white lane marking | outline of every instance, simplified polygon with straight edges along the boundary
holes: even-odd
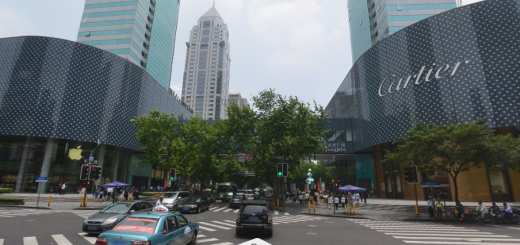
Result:
[[[228,209],[222,212],[228,212],[234,209]]]
[[[397,224],[393,225],[381,224],[365,224],[362,226],[369,227],[387,226],[400,227],[440,227],[447,228],[452,227],[454,226],[442,225],[420,225],[414,224],[416,225]]]
[[[273,224],[285,223],[283,224],[289,223],[300,222],[316,220],[319,220],[319,218],[313,218],[302,217],[298,218],[294,218],[280,219],[275,220],[274,219]]]
[[[275,215],[279,215],[279,211],[275,211],[274,213]]]
[[[199,226],[199,230],[200,229],[213,232],[217,230],[209,228],[203,226]]]
[[[95,244],[95,243],[97,239],[97,237],[89,237],[87,233],[78,233],[78,235],[79,235],[89,242],[91,244]]]
[[[37,238],[33,236],[31,237],[23,237],[23,239],[24,245],[38,245],[38,243],[36,239]]]
[[[197,237],[198,238],[206,237],[206,236],[202,234],[198,234]]]
[[[4,239],[0,239],[0,245],[3,245],[4,241]]]
[[[284,212],[284,215],[291,215],[287,212]]]
[[[404,227],[372,227],[369,229],[378,229],[397,230],[426,230],[445,231],[478,231],[473,229],[457,228],[422,228]]]
[[[223,225],[235,228],[236,225],[232,224],[230,224],[222,222],[216,221],[211,221],[214,223]]]
[[[209,210],[212,210],[218,208],[214,206],[212,206],[212,208],[211,206]]]
[[[227,220],[223,220],[226,222],[236,224],[236,221]]]
[[[238,209],[234,211],[232,212],[234,213],[238,213],[239,209]]]
[[[219,226],[214,224],[203,222],[197,222],[200,224],[204,224],[202,225],[214,227],[226,230],[232,229],[231,228]]]
[[[221,207],[223,208],[219,208],[211,211],[216,212],[220,211],[227,208],[225,207]]]
[[[402,230],[404,231],[398,231],[401,233],[411,233],[408,235],[416,235],[413,233],[433,233],[438,235],[447,234],[474,234],[476,233],[481,234],[485,234],[492,235],[495,233],[487,232],[468,232],[450,231],[409,231]],[[394,230],[376,230],[379,232],[397,232]]]
[[[58,245],[73,245],[70,241],[61,234],[56,234],[58,235],[51,235],[54,240],[55,240]]]
[[[442,234],[443,236],[450,237],[478,237],[497,238],[507,238],[510,236],[502,235],[488,235],[470,234]],[[387,235],[398,236],[406,236],[411,234],[403,233],[383,233]],[[414,236],[430,236],[433,234],[428,234],[421,233],[417,234],[414,234]]]
[[[505,226],[493,225],[494,227],[505,228],[513,229],[520,230],[520,228],[512,227]]]
[[[208,239],[198,240],[195,242],[199,243],[203,243],[207,242],[218,241],[218,239],[214,238],[210,238]]]
[[[407,240],[403,241],[406,243],[415,244],[440,244],[459,245],[499,245],[496,243],[490,243],[472,242],[463,242],[445,241],[447,242],[441,241],[405,241]],[[506,243],[504,244],[511,245],[520,245],[520,243]]]
[[[519,242],[520,240],[520,239],[516,239],[492,238],[481,238],[475,237],[471,238],[471,237],[466,238],[450,237],[415,237],[399,236],[395,236],[393,237],[398,239],[417,240],[455,240],[471,242],[493,241],[510,242]]]

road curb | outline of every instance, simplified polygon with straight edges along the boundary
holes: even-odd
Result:
[[[0,207],[11,207],[22,208],[37,209],[50,209],[52,208],[46,207],[41,207],[31,206],[15,205],[0,205]]]
[[[341,218],[358,219],[369,219],[371,218],[362,217],[353,215],[349,216],[342,216],[326,214],[320,214],[310,213],[306,213],[302,212],[301,214],[308,215],[320,216],[329,217]]]

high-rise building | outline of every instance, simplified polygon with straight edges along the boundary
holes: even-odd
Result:
[[[348,0],[348,5],[352,60],[354,64],[360,56],[370,48],[386,37],[414,23],[434,15],[462,5],[461,0],[422,0],[406,1],[384,0]]]
[[[234,103],[235,103],[240,107],[238,108],[243,108],[245,107],[250,108],[249,103],[247,99],[243,98],[242,97],[240,93],[230,93],[228,102],[229,104]]]
[[[186,42],[187,48],[183,81],[182,100],[190,107],[194,109],[194,113],[205,119],[227,119],[226,111],[228,103],[230,71],[230,57],[229,34],[227,26],[213,5],[204,15],[199,18],[197,25],[193,26],[190,35],[189,41]]]
[[[170,84],[179,9],[180,5],[180,0],[159,1],[155,0],[128,0],[120,1],[100,0],[92,1],[86,0],[77,40],[78,42],[90,45],[111,52],[129,60],[145,69],[150,75],[167,90]]]

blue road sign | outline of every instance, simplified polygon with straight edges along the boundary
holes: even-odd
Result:
[[[94,162],[94,156],[89,156],[89,162]]]
[[[35,180],[37,182],[48,182],[48,177],[36,177]]]
[[[241,176],[245,175],[245,172],[237,172],[237,175],[243,175]]]

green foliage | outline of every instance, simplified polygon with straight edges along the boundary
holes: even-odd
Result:
[[[312,176],[315,180],[315,182],[319,181],[320,177],[323,181],[327,182],[334,178],[334,168],[325,166],[322,161],[318,161],[317,164],[307,162],[303,162],[299,165],[294,168],[293,173],[291,173],[290,178],[291,182],[305,184],[307,177],[308,170],[311,169]]]
[[[385,163],[390,163],[394,162],[401,163],[405,162],[416,165],[423,171],[430,173],[437,170],[446,171],[454,181],[455,197],[458,201],[458,191],[457,178],[460,173],[468,171],[473,167],[480,168],[478,167],[498,165],[515,167],[518,163],[518,139],[514,139],[509,135],[495,135],[493,130],[487,129],[483,120],[477,120],[476,122],[464,124],[455,123],[448,125],[443,125],[425,124],[415,120],[415,128],[408,130],[408,137],[401,138],[395,142],[398,150],[395,152],[386,151]]]
[[[3,193],[13,193],[13,188],[0,188],[0,194]]]

